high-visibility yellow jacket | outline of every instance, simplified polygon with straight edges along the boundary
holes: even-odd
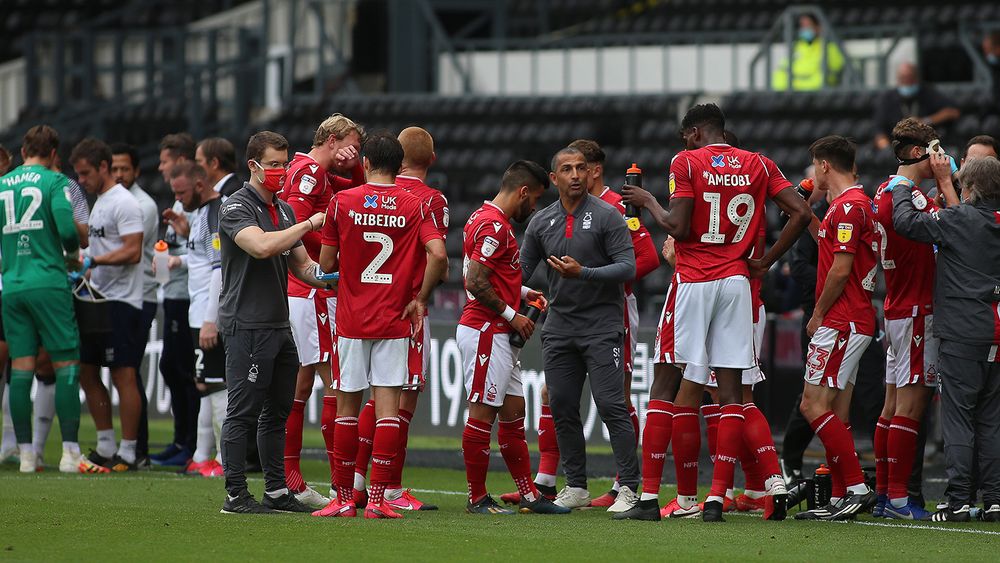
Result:
[[[827,62],[826,85],[835,85],[839,83],[840,75],[844,65],[844,56],[836,44],[827,42],[821,39],[817,39],[811,42],[800,40],[795,41],[793,53],[792,72],[793,76],[791,89],[797,91],[813,91],[823,88],[822,66],[823,46],[826,46]],[[788,60],[779,64],[772,75],[772,90],[788,90]]]

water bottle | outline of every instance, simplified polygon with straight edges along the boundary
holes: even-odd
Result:
[[[815,186],[813,178],[806,178],[801,181],[795,189],[800,196],[804,199],[808,201],[813,191]]]
[[[631,231],[637,231],[640,226],[640,222],[641,210],[633,204],[628,204],[625,211],[626,223],[628,227]],[[631,167],[626,171],[625,184],[642,188],[642,171],[638,168],[636,163],[633,163]]]
[[[832,493],[832,482],[831,469],[822,463],[816,470],[814,474],[814,498],[815,506],[819,507],[823,507],[829,504]]]
[[[168,246],[165,241],[161,240],[154,245],[154,252],[153,263],[155,266],[155,278],[156,282],[162,285],[166,284],[169,280],[169,261]]]
[[[521,313],[533,322],[537,323],[544,306],[541,300],[537,299],[526,304]],[[510,346],[517,348],[523,348],[526,342],[524,338],[517,332],[512,332],[510,335]]]

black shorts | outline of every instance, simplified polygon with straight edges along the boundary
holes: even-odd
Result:
[[[120,301],[109,301],[112,332],[105,334],[81,334],[80,362],[84,364],[97,365],[111,368],[124,367],[132,367],[138,369],[145,350],[146,343],[141,341],[141,309]]]
[[[226,358],[221,334],[219,334],[219,340],[216,346],[209,350],[203,350],[199,344],[199,338],[200,330],[196,328],[191,328],[191,336],[195,346],[195,381],[204,384],[216,384],[225,383],[225,372]]]

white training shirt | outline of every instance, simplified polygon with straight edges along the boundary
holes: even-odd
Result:
[[[99,195],[90,216],[89,233],[90,244],[87,250],[89,256],[100,256],[123,247],[122,236],[143,232],[144,227],[142,213],[139,203],[133,195],[120,184],[116,185],[104,193]],[[125,302],[141,310],[143,297],[142,288],[143,275],[141,261],[139,264],[117,265],[100,265],[93,268],[90,280],[94,287],[109,300]]]
[[[221,261],[219,231],[219,212],[221,205],[221,197],[212,199],[191,213],[190,233],[187,245],[188,291],[190,296],[189,317],[189,325],[193,328],[201,328],[205,320],[205,313],[209,305],[212,271],[221,268]],[[220,295],[215,295],[216,303]]]
[[[155,250],[154,246],[157,240],[159,218],[158,208],[155,202],[136,182],[128,190],[138,201],[142,213],[143,227],[143,256],[142,260],[143,278],[143,301],[157,303],[157,290],[158,286],[152,268],[152,262]]]
[[[163,295],[165,299],[178,300],[188,300],[188,274],[186,262],[182,262],[181,266],[170,270],[169,280],[163,287]],[[168,245],[170,256],[182,256],[187,254],[187,239],[174,231],[173,227],[168,226],[164,238]],[[174,212],[186,215],[190,227],[191,214],[184,211],[183,205],[176,200],[172,208]]]

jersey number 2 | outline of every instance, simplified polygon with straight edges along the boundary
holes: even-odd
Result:
[[[753,196],[746,194],[736,194],[727,205],[726,214],[730,223],[738,227],[730,243],[738,243],[744,238],[754,215],[755,203]],[[721,214],[721,201],[722,197],[721,193],[704,192],[702,197],[710,206],[708,232],[701,235],[701,243],[722,244],[726,243],[726,236],[720,230]],[[745,206],[744,213],[740,213],[740,206]]]
[[[20,221],[15,220],[16,211],[14,201],[14,191],[8,191],[0,192],[0,197],[5,209],[5,223],[2,229],[3,234],[9,234],[23,231],[43,229],[44,222],[40,220],[33,220],[34,215],[40,207],[43,200],[43,195],[41,190],[36,187],[26,187],[21,190],[21,195],[30,199],[28,206]]]
[[[378,273],[379,268],[381,268],[390,257],[394,247],[394,243],[390,236],[383,233],[373,232],[363,232],[363,239],[367,242],[377,243],[381,245],[381,249],[366,268],[362,271],[361,280],[363,283],[384,284],[388,285],[392,284],[392,274]]]

